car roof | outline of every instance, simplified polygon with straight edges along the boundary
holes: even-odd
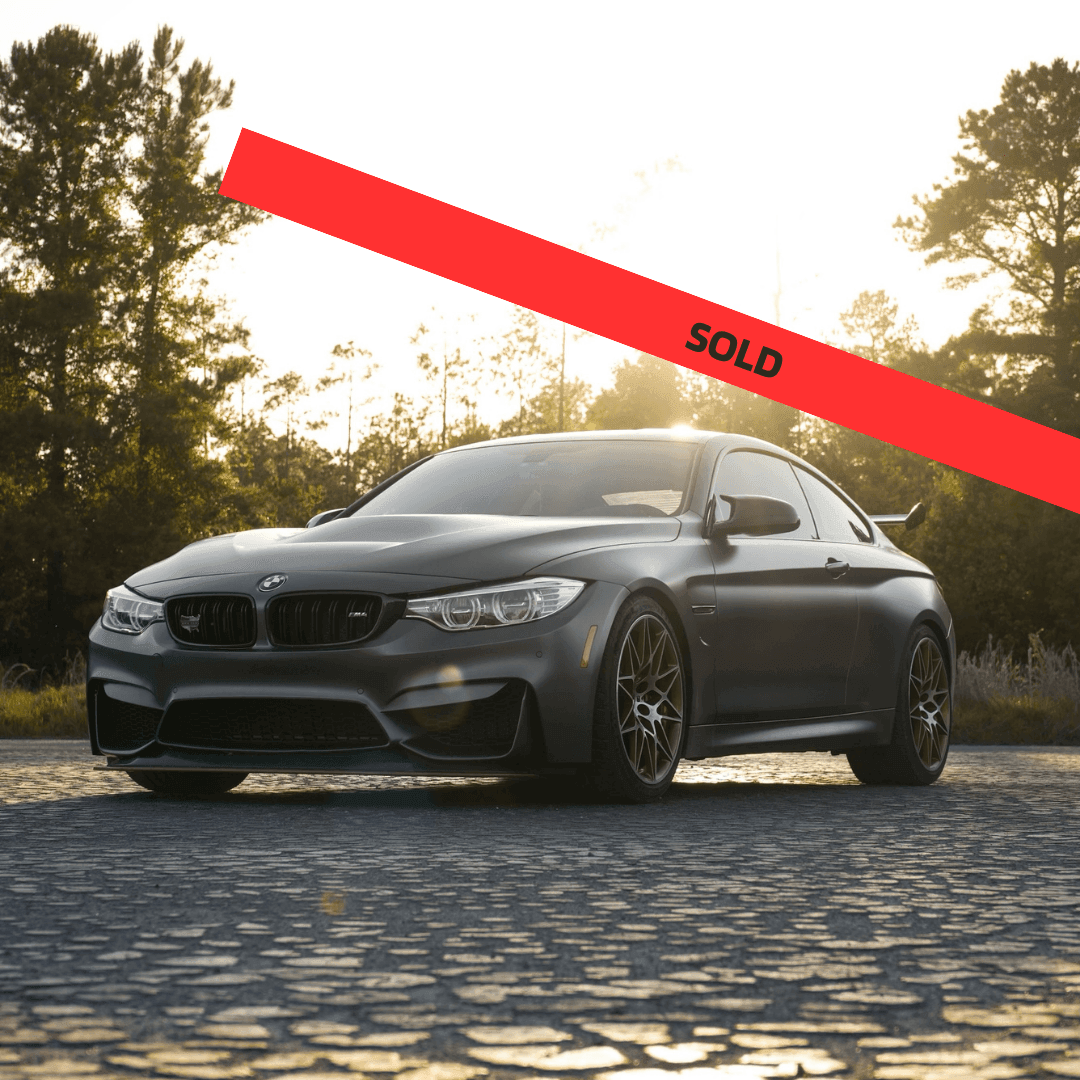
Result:
[[[675,428],[654,428],[611,430],[592,430],[523,435],[466,444],[446,449],[443,453],[451,453],[481,447],[550,442],[573,441],[607,442],[616,441],[646,441],[703,444],[720,437],[756,444],[774,449],[781,449],[770,444],[742,436],[679,427]]]
[[[710,445],[714,450],[721,451],[736,447],[763,450],[800,464],[828,480],[820,471],[791,451],[772,443],[744,434],[697,429],[681,426],[669,428],[654,428],[576,431],[525,435],[464,444],[442,450],[441,454],[453,453],[483,447],[552,442],[592,442],[643,441],[687,444],[701,446]]]

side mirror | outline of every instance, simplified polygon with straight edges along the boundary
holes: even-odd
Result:
[[[783,500],[762,496],[737,495],[720,497],[732,507],[731,515],[725,520],[714,520],[709,530],[710,537],[738,534],[757,536],[787,533],[796,530],[802,524],[794,506]]]
[[[307,523],[306,528],[313,528],[336,518],[343,512],[344,508],[338,508],[331,510],[322,512],[311,518]]]

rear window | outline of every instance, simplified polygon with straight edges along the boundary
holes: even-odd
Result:
[[[872,542],[872,531],[864,519],[847,501],[816,477],[803,468],[798,468],[797,473],[799,481],[811,506],[819,538],[836,543]]]

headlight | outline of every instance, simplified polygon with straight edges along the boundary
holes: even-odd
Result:
[[[407,605],[405,616],[423,619],[442,629],[455,631],[497,626],[514,625],[538,620],[561,611],[573,601],[584,587],[584,582],[571,579],[551,578],[537,578],[514,583],[410,600]]]
[[[129,634],[139,634],[153,623],[162,619],[164,607],[162,603],[145,599],[124,586],[120,586],[108,591],[102,615],[102,625],[106,628],[117,632]]]

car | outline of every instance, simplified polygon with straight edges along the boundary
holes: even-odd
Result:
[[[845,753],[857,778],[867,784],[929,785],[943,772],[948,750],[957,643],[949,610],[932,571],[889,541],[881,525],[916,524],[923,512],[868,516],[820,471],[778,446],[747,436],[676,429],[534,435],[454,447],[412,464],[344,508],[319,513],[305,528],[251,530],[197,541],[112,588],[90,636],[87,689],[91,750],[152,792],[223,793],[257,772],[494,776],[523,774],[575,778],[609,799],[644,803],[665,794],[681,761],[779,750]]]

